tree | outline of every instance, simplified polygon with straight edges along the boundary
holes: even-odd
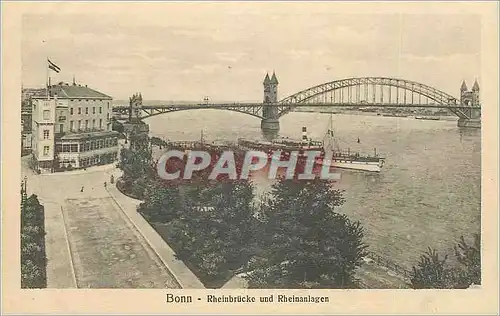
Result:
[[[124,133],[124,128],[123,124],[116,120],[117,119],[112,119],[112,130],[116,131],[122,134]]]
[[[131,134],[131,144],[133,144],[130,149],[122,149],[120,152],[120,159],[117,167],[123,171],[122,184],[122,188],[127,192],[138,198],[142,199],[144,196],[144,192],[149,182],[157,176],[155,165],[150,144],[147,135],[137,134]]]
[[[477,285],[481,285],[481,240],[479,234],[474,234],[474,241],[473,245],[469,246],[466,242],[463,236],[461,236],[460,241],[455,247],[455,253],[457,260],[461,265],[461,269],[458,273],[457,281],[457,285],[463,287],[467,287],[473,284]]]
[[[42,288],[46,287],[46,265],[45,242],[44,219],[44,208],[39,202],[36,195],[27,196],[24,183],[21,188],[21,277],[21,288]]]
[[[164,224],[168,223],[179,216],[182,211],[182,209],[179,187],[167,186],[160,181],[153,178],[146,186],[143,192],[144,202],[139,205],[138,211],[150,221]]]
[[[255,211],[253,204],[253,187],[249,181],[238,181],[231,183],[227,182],[207,184],[195,182],[189,190],[185,190],[185,194],[183,211],[177,219],[173,220],[171,225],[172,237],[175,243],[178,257],[191,263],[205,276],[205,284],[215,284],[228,277],[228,271],[237,269],[249,259],[252,252],[252,245],[254,241],[254,229],[256,221],[253,215]]]
[[[353,222],[346,216],[335,212],[334,209],[345,202],[341,191],[333,189],[330,183],[318,179],[309,181],[298,181],[281,179],[272,188],[270,197],[262,210],[261,217],[264,225],[260,240],[260,245],[263,250],[256,262],[249,268],[254,270],[246,276],[252,288],[341,288],[356,287],[355,269],[362,264],[362,259],[366,254],[366,246],[363,242],[363,229],[359,222]]]
[[[429,288],[444,288],[448,289],[453,288],[468,288],[471,284],[481,285],[481,269],[480,234],[475,234],[473,245],[468,245],[463,236],[454,248],[457,264],[449,263],[447,255],[440,259],[436,249],[428,248],[427,252],[421,255],[419,263],[413,267],[413,272],[411,278],[411,286],[416,289]]]
[[[435,288],[444,289],[453,288],[454,283],[453,278],[453,271],[447,267],[447,256],[441,259],[436,250],[429,247],[425,253],[421,255],[419,263],[413,269],[411,280],[412,287],[416,289],[431,288]]]

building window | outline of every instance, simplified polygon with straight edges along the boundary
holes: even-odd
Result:
[[[81,128],[81,121],[80,119],[77,123],[77,129],[80,130]]]
[[[61,124],[59,126],[59,132],[62,133],[64,132],[64,126],[65,125]]]
[[[88,124],[89,126],[89,121],[87,120],[85,120],[85,129],[86,131],[89,127]]]
[[[96,114],[96,111],[94,106],[93,109],[93,114]]]
[[[102,128],[102,119],[100,119],[99,122],[99,128]]]
[[[73,115],[73,108],[70,108],[70,115]]]
[[[108,122],[110,118],[110,114],[108,113],[107,113],[107,118]]]
[[[78,114],[81,114],[81,107],[79,107],[78,110]]]
[[[86,113],[88,115],[89,114],[88,107],[86,107],[85,115]]]
[[[70,130],[73,131],[74,129],[74,121],[70,121]]]
[[[43,113],[43,119],[45,120],[49,120],[50,118],[50,110],[44,110]]]
[[[102,114],[102,107],[99,107],[99,114]]]
[[[107,107],[109,111],[110,104],[109,100],[107,103]]]
[[[95,119],[93,119],[92,122],[92,129],[95,129]]]
[[[44,146],[43,150],[43,154],[44,156],[48,156],[49,155],[49,151],[50,147],[48,146]]]
[[[43,133],[43,139],[49,139],[50,133],[50,131],[48,130],[44,130]]]

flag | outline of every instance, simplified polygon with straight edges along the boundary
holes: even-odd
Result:
[[[48,59],[47,58],[48,64],[49,69],[50,69],[56,72],[57,73],[59,73],[61,69],[54,63]]]

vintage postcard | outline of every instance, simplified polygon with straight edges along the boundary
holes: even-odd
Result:
[[[498,313],[498,5],[494,2],[204,2],[2,2],[2,260],[3,312],[8,313],[51,313],[286,314],[410,314]]]

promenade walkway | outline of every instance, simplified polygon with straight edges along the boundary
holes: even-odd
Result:
[[[140,201],[133,199],[122,194],[114,185],[108,186],[108,191],[111,196],[135,226],[141,233],[155,251],[164,264],[167,266],[182,288],[189,289],[200,289],[205,288],[203,284],[185,264],[180,260],[176,259],[175,253],[172,249],[152,227],[136,210],[136,208]],[[120,170],[114,170],[113,174],[116,180],[121,175]]]
[[[203,288],[201,282],[183,265],[182,261],[176,260],[172,250],[160,239],[155,238],[154,231],[134,209],[138,202],[123,195],[109,184],[110,175],[116,173],[113,165],[94,167],[83,170],[51,174],[34,174],[28,167],[27,161],[23,160],[22,167],[22,176],[26,177],[28,194],[36,194],[45,208],[46,252],[47,256],[47,288],[67,288]],[[104,187],[104,181],[108,182],[109,192]],[[177,275],[173,275],[170,266],[172,265]],[[160,240],[166,245],[161,245]],[[154,232],[148,231],[148,227]]]

